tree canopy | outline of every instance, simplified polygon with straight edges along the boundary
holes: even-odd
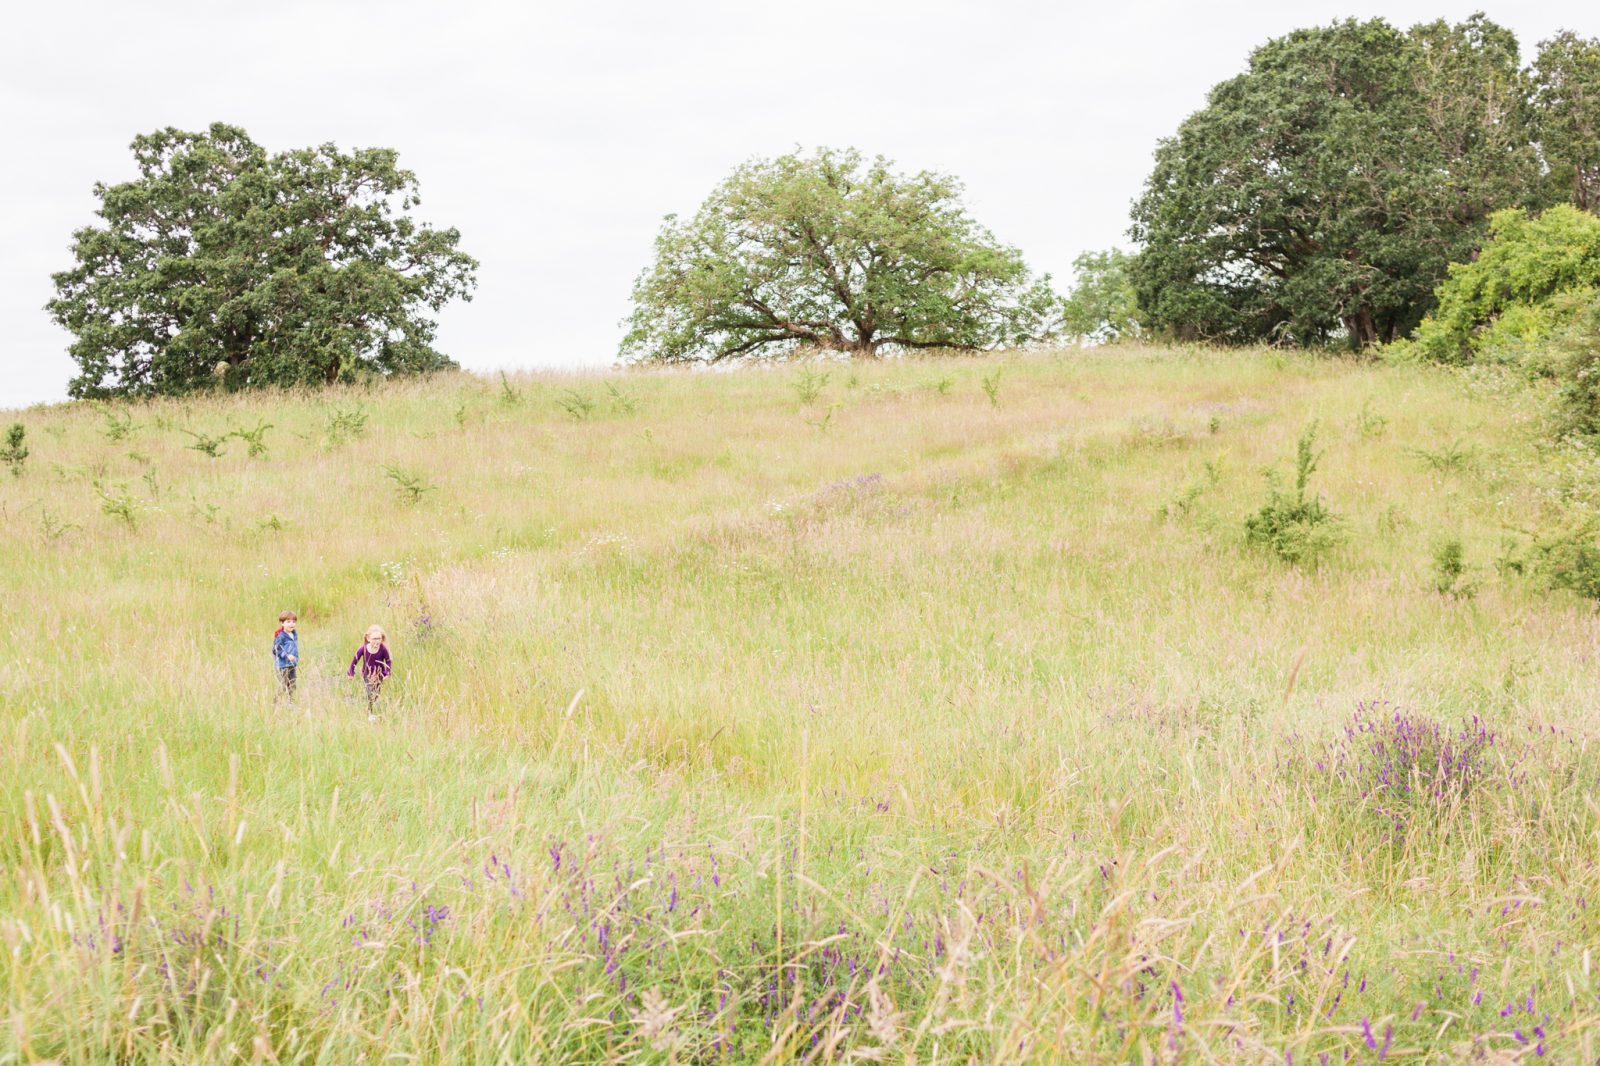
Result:
[[[857,150],[822,150],[752,161],[736,169],[687,221],[669,215],[656,241],[655,261],[638,277],[633,292],[635,307],[622,351],[626,358],[667,362],[708,361],[786,352],[805,345],[870,357],[887,350],[947,348],[974,349],[1025,343],[1046,335],[1059,306],[1046,278],[1033,279],[1016,249],[998,243],[962,206],[960,182],[928,171],[902,177],[882,156],[866,162]]]
[[[1073,262],[1074,277],[1062,309],[1063,334],[1080,340],[1102,342],[1137,337],[1140,332],[1137,298],[1131,282],[1130,273],[1134,257],[1121,249],[1113,248],[1105,251],[1081,253]]]
[[[1157,148],[1154,169],[1133,209],[1131,235],[1144,246],[1132,270],[1137,299],[1148,325],[1161,332],[1225,342],[1279,341],[1320,342],[1343,336],[1358,345],[1405,337],[1433,306],[1433,290],[1449,263],[1469,258],[1495,209],[1549,203],[1548,182],[1533,138],[1529,87],[1513,33],[1478,15],[1458,25],[1435,21],[1402,32],[1381,19],[1340,22],[1271,40],[1252,54],[1246,72],[1213,88],[1206,105]]]
[[[101,222],[75,232],[72,249],[76,265],[54,276],[57,295],[46,308],[75,337],[69,351],[81,371],[69,386],[73,397],[184,393],[219,382],[228,387],[334,382],[361,372],[399,375],[455,365],[433,346],[436,324],[428,315],[455,297],[470,299],[477,262],[458,249],[459,232],[422,225],[407,214],[420,202],[417,180],[388,148],[340,152],[333,144],[270,154],[236,127],[215,123],[203,134],[169,128],[136,138],[131,145],[140,175],[128,183],[95,185]]]
[[[1567,30],[1540,44],[1533,71],[1536,123],[1541,147],[1551,167],[1570,182],[1572,200],[1581,210],[1600,210],[1600,39],[1579,37]]]

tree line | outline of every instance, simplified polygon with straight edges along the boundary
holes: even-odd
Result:
[[[1517,229],[1497,211],[1530,218],[1561,203],[1588,217],[1600,202],[1600,41],[1565,31],[1542,43],[1526,66],[1513,33],[1478,14],[1456,25],[1441,20],[1401,30],[1378,18],[1296,31],[1256,48],[1242,73],[1213,87],[1204,106],[1156,146],[1153,169],[1132,206],[1128,233],[1136,248],[1081,255],[1065,296],[968,214],[958,179],[934,172],[900,173],[888,159],[822,147],[738,166],[690,217],[665,219],[650,263],[637,278],[621,356],[634,362],[711,362],[818,349],[863,356],[927,349],[977,350],[1066,337],[1106,340],[1136,334],[1200,342],[1367,346],[1442,335],[1431,322],[1454,264],[1470,264],[1493,236]],[[49,314],[73,335],[74,397],[181,393],[198,389],[315,384],[454,366],[435,346],[435,314],[450,300],[471,298],[478,263],[459,248],[460,233],[415,221],[419,183],[389,148],[343,152],[332,145],[270,154],[238,128],[217,123],[202,133],[166,129],[134,140],[137,179],[96,188],[99,222],[73,234],[73,267],[57,274]],[[1418,346],[1438,358],[1443,341]]]

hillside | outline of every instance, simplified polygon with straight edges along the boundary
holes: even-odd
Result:
[[[1546,446],[1540,394],[1505,377],[1270,353],[1111,350],[703,373],[439,378],[318,394],[238,396],[102,410],[79,404],[20,412],[33,451],[20,478],[0,474],[0,943],[0,1061],[344,1062],[413,1054],[425,1061],[901,1061],[1330,1060],[1546,1053],[1567,1063],[1599,1057],[1595,925],[1600,626],[1593,604],[1516,572],[1523,530],[1548,528],[1596,501],[1595,460]],[[1291,482],[1297,438],[1315,420],[1322,457],[1309,485],[1339,517],[1343,540],[1317,567],[1294,567],[1245,542],[1245,520],[1267,497],[1266,468]],[[369,622],[385,626],[396,669],[372,724],[345,667]],[[300,612],[302,663],[297,703],[276,698],[269,641],[284,608]],[[1435,552],[1449,538],[1464,551],[1456,595],[1436,589]],[[259,457],[236,435],[208,457],[206,441],[268,424]]]

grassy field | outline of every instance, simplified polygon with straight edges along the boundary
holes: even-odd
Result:
[[[437,379],[315,395],[230,397],[102,410],[79,404],[20,412],[32,451],[21,477],[0,479],[0,1062],[987,1062],[1596,1060],[1600,1055],[1600,979],[1590,964],[1600,898],[1600,624],[1592,604],[1515,572],[1521,536],[1593,507],[1600,477],[1594,457],[1547,447],[1540,394],[1505,377],[1292,356],[1127,349],[814,369]],[[1315,420],[1323,456],[1310,485],[1340,517],[1343,542],[1317,567],[1293,567],[1246,543],[1244,519],[1266,499],[1266,468],[1291,481],[1296,439]],[[397,668],[374,725],[344,668],[369,622],[385,625]],[[269,639],[284,608],[301,614],[301,695],[276,699]],[[1456,594],[1436,589],[1435,550],[1449,538],[1465,549]]]

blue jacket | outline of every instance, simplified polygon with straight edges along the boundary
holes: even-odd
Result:
[[[273,651],[277,667],[283,669],[297,665],[298,661],[298,639],[297,634],[279,630],[275,635],[273,643]]]

